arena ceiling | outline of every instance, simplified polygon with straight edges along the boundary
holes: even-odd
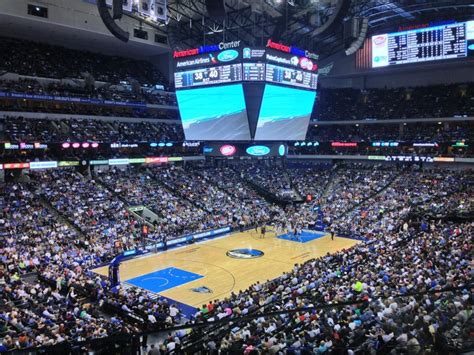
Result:
[[[206,11],[205,0],[168,0],[169,19],[166,27],[159,28],[167,35],[170,46],[174,49],[181,49],[227,41],[240,40],[247,45],[262,45],[270,38],[316,52],[325,57],[342,49],[344,41],[343,34],[343,22],[340,18],[329,30],[321,33],[320,29],[327,24],[340,5],[341,0],[226,0],[227,14],[224,20],[211,19]],[[343,0],[350,3],[344,17],[367,17],[369,22],[369,33],[380,33],[393,30],[402,25],[419,24],[435,20],[456,20],[460,21],[474,18],[474,5],[471,0],[455,0],[449,1],[437,0],[396,0],[392,1],[382,0]]]

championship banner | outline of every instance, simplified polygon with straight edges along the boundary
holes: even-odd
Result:
[[[132,12],[132,4],[133,0],[122,0],[123,5],[122,6],[123,10],[125,11]],[[112,6],[113,2],[113,0],[106,0],[106,4],[109,6]]]
[[[139,3],[138,12],[146,16],[150,16],[152,8],[154,9],[154,0],[139,0]]]

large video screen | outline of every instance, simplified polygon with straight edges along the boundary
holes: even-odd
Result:
[[[288,141],[305,139],[311,114],[316,97],[316,91],[311,91],[279,86],[273,85],[266,85],[260,110],[255,136],[255,140],[284,140]]]
[[[204,141],[209,140],[225,141],[236,140],[250,140],[250,133],[242,84],[228,85],[186,90],[177,90],[176,93],[178,104],[186,140],[200,140]]]
[[[372,44],[372,67],[374,68],[400,64],[415,63],[438,60],[460,58],[474,55],[474,20],[469,22],[453,23],[387,34],[376,35],[371,38]]]

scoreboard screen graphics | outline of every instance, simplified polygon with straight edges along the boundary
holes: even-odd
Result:
[[[208,140],[221,141],[250,140],[250,132],[243,90],[242,84],[233,84],[229,85],[225,85],[183,90],[177,90],[176,94],[186,140],[191,140],[210,141]]]
[[[267,84],[265,88],[260,110],[254,140],[260,140],[287,141],[304,140],[306,135],[310,118],[316,98],[316,91],[312,91]]]
[[[372,67],[375,68],[401,64],[416,63],[450,59],[463,58],[474,55],[474,20],[469,22],[451,23],[436,26],[385,34],[376,35],[371,37],[372,47]]]

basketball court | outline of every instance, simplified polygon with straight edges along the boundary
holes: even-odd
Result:
[[[274,233],[268,233],[264,239],[260,238],[260,231],[251,230],[241,233],[236,233],[222,237],[126,261],[120,265],[120,275],[122,283],[139,287],[149,292],[163,296],[188,306],[197,307],[212,300],[223,299],[229,296],[232,292],[236,293],[247,288],[258,281],[262,283],[280,276],[285,272],[291,271],[295,263],[299,263],[347,248],[354,246],[360,241],[351,239],[336,237],[332,241],[329,234],[315,232],[315,237],[303,240],[293,240],[284,236],[278,236]],[[107,266],[93,270],[104,276],[108,275]]]

